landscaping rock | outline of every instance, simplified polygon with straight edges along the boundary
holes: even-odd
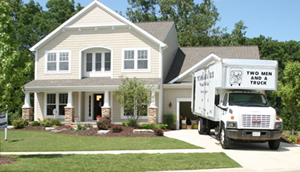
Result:
[[[55,128],[53,127],[45,127],[45,130],[55,130]]]
[[[7,126],[7,129],[13,129],[15,127],[13,126]]]
[[[106,134],[110,132],[110,130],[100,130],[99,129],[98,134]]]
[[[134,128],[133,133],[153,133],[154,131],[150,129],[135,129]]]

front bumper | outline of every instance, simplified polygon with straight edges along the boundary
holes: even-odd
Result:
[[[249,141],[262,141],[275,140],[280,139],[282,132],[283,131],[277,130],[244,130],[230,129],[226,129],[226,135],[231,139]],[[253,136],[253,132],[260,132],[260,136]]]

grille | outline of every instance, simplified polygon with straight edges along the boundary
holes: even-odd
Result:
[[[242,127],[247,128],[269,128],[270,126],[270,115],[244,115],[246,114],[242,115]]]

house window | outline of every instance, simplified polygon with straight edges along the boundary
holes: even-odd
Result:
[[[148,116],[148,107],[145,103],[145,105],[141,105],[141,108],[137,109],[129,109],[125,104],[125,106],[121,108],[122,116],[123,117],[135,115],[135,116],[139,114],[141,118],[144,118]]]
[[[46,71],[44,72],[49,73],[63,73],[70,72],[70,59],[71,51],[59,51],[53,52],[55,51],[50,51],[46,53],[46,68],[45,66]]]
[[[144,48],[146,49],[124,49],[123,52],[123,71],[149,71],[150,69],[149,65],[150,63],[150,49],[148,48]]]
[[[65,115],[65,111],[64,109],[67,104],[68,93],[52,93],[51,94],[47,94],[46,99],[47,105],[46,103],[47,114],[45,115],[49,116],[53,116],[54,114],[55,111],[56,113],[56,115],[59,115],[64,116]]]
[[[109,52],[95,52],[91,53],[86,53],[85,58],[85,77],[98,76],[103,76],[108,74],[108,76],[109,76],[111,69],[111,53]]]

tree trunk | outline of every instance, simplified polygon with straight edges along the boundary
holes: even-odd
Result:
[[[292,135],[294,135],[294,126],[295,116],[296,112],[295,112],[293,113],[292,114]]]

